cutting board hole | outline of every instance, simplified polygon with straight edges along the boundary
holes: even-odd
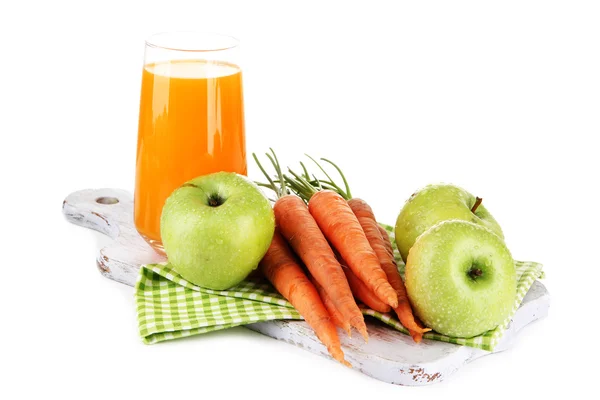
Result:
[[[97,203],[107,205],[111,205],[119,203],[119,201],[117,198],[113,197],[100,197],[96,199],[96,201]]]

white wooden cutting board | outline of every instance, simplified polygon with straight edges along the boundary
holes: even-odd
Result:
[[[340,335],[346,358],[354,368],[369,376],[389,383],[401,385],[426,385],[444,380],[468,362],[492,353],[478,349],[425,339],[419,344],[414,343],[411,337],[382,324],[374,319],[366,317],[370,340],[366,344],[358,334],[349,339],[346,335]],[[90,189],[72,193],[63,201],[63,212],[68,220],[72,223],[104,233],[114,239],[113,244],[101,249],[97,257],[97,265],[103,276],[134,287],[140,265],[165,261],[163,257],[154,252],[139,235],[134,227],[132,197],[127,191],[116,189]],[[304,321],[273,321],[246,325],[247,328],[300,347],[329,358],[327,351]],[[542,283],[536,281],[528,292],[499,345],[494,352],[499,352],[508,348],[520,329],[532,322],[547,315],[550,297]]]

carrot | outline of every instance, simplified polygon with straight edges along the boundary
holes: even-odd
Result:
[[[320,296],[321,299],[330,316],[333,323],[338,327],[346,331],[351,338],[351,326],[349,321],[345,320],[341,314],[337,309],[334,304],[332,300],[322,287],[314,278],[315,277],[310,276],[309,278],[315,287]]]
[[[390,253],[391,246],[388,235],[380,230],[380,226],[376,221],[375,217],[371,208],[365,201],[357,198],[353,198],[348,201],[349,206],[357,217],[364,230],[367,237],[381,264],[382,268],[385,272],[388,280],[398,295],[398,306],[394,310],[403,326],[408,329],[414,339],[413,334],[421,334],[430,330],[418,326],[415,320],[404,283],[398,271],[397,265],[393,257],[393,253]],[[385,244],[386,240],[389,244],[389,247]]]
[[[341,266],[335,257],[327,241],[302,200],[296,196],[289,195],[280,198],[274,205],[275,218],[282,233],[294,250],[302,260],[316,280],[322,286],[344,318],[350,321],[351,325],[357,329],[366,340],[368,338],[366,325],[363,316],[355,302],[350,288]]]
[[[308,201],[308,209],[326,238],[340,254],[352,270],[381,301],[393,307],[398,307],[398,300],[396,292],[387,280],[386,274],[382,268],[376,255],[371,247],[359,222],[346,201],[340,194],[334,191],[320,188],[316,189],[304,178],[290,170],[295,180],[288,178],[288,183],[295,186],[295,191]]]
[[[325,187],[337,192],[341,196],[348,201],[348,205],[357,218],[366,236],[371,247],[376,254],[382,269],[384,270],[388,281],[395,291],[398,298],[398,303],[394,310],[403,326],[408,329],[411,335],[416,342],[420,341],[423,333],[431,330],[418,323],[415,319],[404,283],[398,271],[397,265],[394,256],[393,249],[387,233],[377,222],[371,207],[363,200],[357,198],[353,198],[347,181],[340,168],[332,162],[326,159],[321,159],[332,165],[339,173],[344,183],[345,190],[336,185],[327,173],[316,160],[309,156],[314,163],[323,171],[329,180],[322,182]],[[318,180],[316,180],[317,186],[322,187],[322,183]]]
[[[413,339],[416,343],[420,343],[421,342],[423,337],[423,333],[430,331],[432,330],[430,329],[425,327],[425,325],[421,322],[419,318],[415,316],[414,318],[415,322],[419,328],[421,328],[422,332],[413,331],[409,331],[410,334]]]
[[[384,245],[387,251],[390,256],[394,257],[393,247],[392,246],[390,238],[389,240],[389,235],[387,231],[380,225],[378,223],[378,227],[383,239]]]
[[[277,226],[282,235],[288,242],[306,266],[314,278],[323,288],[343,317],[347,321],[360,332],[363,337],[368,340],[367,330],[364,318],[353,297],[352,293],[342,269],[333,252],[303,200],[296,196],[288,194],[278,161],[272,149],[273,156],[267,155],[279,175],[278,187],[262,167],[255,154],[253,156],[259,167],[269,181],[270,185],[266,185],[274,190],[278,198],[273,207]]]
[[[309,211],[314,217],[321,229],[353,271],[368,288],[373,291],[380,300],[395,308],[398,304],[398,296],[388,281],[385,273],[380,264],[376,254],[371,247],[359,222],[346,201],[338,193],[327,190],[322,190],[315,193],[309,201]]]
[[[351,366],[345,359],[336,329],[316,289],[306,276],[279,232],[275,231],[272,241],[265,255],[259,264],[259,267],[265,276],[273,285],[294,307],[304,318],[307,323],[312,327],[320,341],[325,345],[333,358],[345,365]]]
[[[342,259],[340,261],[351,289],[355,297],[364,303],[368,307],[373,310],[383,313],[391,312],[391,307],[387,304],[381,301],[345,264]]]

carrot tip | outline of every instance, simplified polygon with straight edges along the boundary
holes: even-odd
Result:
[[[360,321],[354,321],[357,322],[352,324],[352,325],[361,335],[364,338],[365,342],[368,342],[368,333],[366,325],[363,320]]]
[[[368,338],[369,340],[368,334],[366,328],[362,329],[359,330],[359,331],[361,334],[366,343],[368,343]]]
[[[420,328],[420,326],[418,330],[415,330],[409,329],[409,332],[411,336],[416,343],[420,343],[422,341],[423,337],[423,333],[425,333],[431,331],[431,329],[429,328]]]
[[[431,328],[423,327],[422,327],[417,324],[416,323],[416,327],[407,327],[407,329],[411,332],[413,332],[421,335],[432,330]]]
[[[392,289],[393,292],[387,295],[384,302],[393,308],[397,308],[399,303],[398,296],[395,290]],[[390,288],[391,290],[391,285]]]
[[[346,360],[345,360],[343,352],[340,347],[335,347],[337,348],[328,348],[328,351],[330,354],[335,360],[348,367],[352,367],[350,363]]]

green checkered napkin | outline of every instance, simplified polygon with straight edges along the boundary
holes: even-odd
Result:
[[[154,264],[142,266],[135,289],[135,297],[139,329],[143,342],[147,344],[224,329],[256,322],[283,319],[299,320],[304,318],[269,284],[258,280],[247,280],[229,290],[217,291],[198,287],[188,282],[180,276],[167,264]],[[517,295],[512,313],[502,325],[479,336],[466,339],[449,337],[433,332],[424,333],[424,338],[464,345],[490,351],[497,345],[505,330],[528,290],[536,279],[543,276],[542,265],[538,263],[515,261],[518,282]],[[400,323],[394,314],[384,314],[362,307],[363,314],[378,319],[392,328],[407,334],[409,333]],[[389,232],[401,275],[404,273],[404,266],[395,244],[392,227],[381,224]]]

